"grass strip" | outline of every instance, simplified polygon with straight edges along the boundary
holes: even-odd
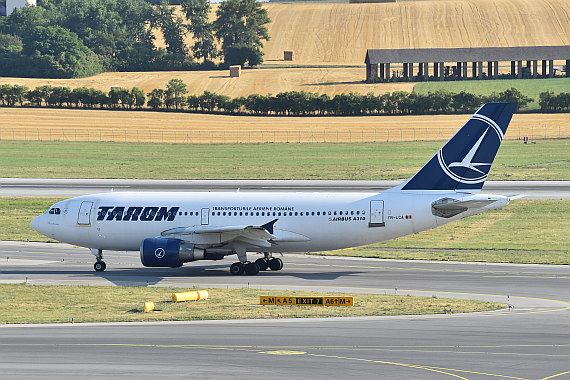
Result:
[[[317,292],[273,291],[250,289],[207,289],[211,296],[206,301],[171,303],[171,293],[197,290],[185,288],[94,286],[49,286],[18,284],[0,284],[0,324],[23,323],[60,323],[71,322],[73,317],[74,323],[97,322],[172,321],[197,320],[257,319],[292,318],[403,315],[444,314],[451,309],[453,313],[461,313],[504,309],[504,304],[484,301],[401,295],[355,295],[355,307],[293,306],[259,306],[259,297],[263,295],[276,296],[347,296],[347,294],[334,294]],[[145,301],[154,301],[156,312],[144,313],[144,305]]]
[[[407,178],[417,172],[442,145],[441,141],[362,143],[317,143],[295,144],[280,143],[252,144],[158,144],[95,142],[0,141],[0,177],[63,178],[137,178],[160,179],[250,179],[389,180]],[[489,176],[489,180],[570,180],[570,139],[544,139],[526,145],[517,140],[507,140],[503,142]]]
[[[458,93],[464,91],[477,95],[488,95],[492,92],[501,92],[511,88],[516,88],[526,96],[532,97],[535,101],[528,104],[525,110],[540,110],[539,99],[540,92],[552,91],[556,94],[563,92],[567,92],[570,85],[570,78],[553,78],[545,80],[541,80],[527,79],[523,80],[517,79],[507,79],[487,81],[458,81],[436,82],[423,82],[415,84],[413,92],[420,94],[426,94],[440,90],[445,90],[454,93]]]

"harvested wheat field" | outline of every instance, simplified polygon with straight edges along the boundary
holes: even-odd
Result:
[[[367,48],[427,48],[503,46],[570,45],[570,2],[566,0],[457,0],[452,1],[412,1],[378,4],[332,4],[328,3],[272,4],[265,5],[273,22],[268,29],[272,40],[267,42],[264,49],[266,62],[282,61],[284,50],[294,50],[296,64],[363,64]]]
[[[254,94],[276,94],[283,91],[303,90],[331,95],[352,92],[380,94],[397,90],[411,91],[414,83],[365,84],[364,60],[367,48],[406,48],[553,45],[570,44],[570,2],[565,0],[457,0],[453,1],[414,1],[380,4],[341,4],[329,3],[265,4],[272,22],[269,26],[270,40],[265,43],[265,68],[283,64],[283,50],[293,50],[295,55],[294,65],[358,65],[362,67],[290,68],[267,68],[259,70],[243,70],[241,78],[229,78],[229,71],[117,73],[106,73],[88,78],[65,80],[43,79],[0,78],[0,83],[21,84],[32,88],[45,84],[74,87],[86,86],[108,91],[111,87],[140,88],[147,92],[155,88],[165,88],[169,79],[180,78],[187,84],[190,93],[199,94],[206,90],[234,97]]]
[[[73,88],[84,86],[99,89],[107,92],[113,87],[120,87],[127,88],[138,87],[147,93],[156,88],[165,88],[168,81],[174,78],[181,78],[186,84],[190,94],[202,94],[205,90],[234,97],[245,96],[252,94],[275,94],[285,91],[306,91],[333,96],[337,94],[353,92],[365,93],[372,92],[379,94],[400,90],[412,92],[414,83],[385,83],[367,84],[363,82],[365,73],[364,68],[305,68],[285,69],[269,68],[263,69],[242,70],[240,78],[230,78],[229,71],[197,71],[104,73],[93,77],[74,79],[4,78],[0,78],[0,84],[18,84],[26,86],[31,89],[46,84],[54,86],[67,86]]]
[[[59,109],[0,108],[0,140],[96,141],[171,143],[254,143],[287,142],[293,143],[308,142],[354,142],[440,140],[448,139],[471,115],[400,116],[320,117],[269,117],[237,116],[162,112]],[[531,139],[564,137],[570,139],[570,119],[567,114],[516,114],[505,137],[512,140],[528,135]]]

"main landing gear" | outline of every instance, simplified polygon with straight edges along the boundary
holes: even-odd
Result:
[[[281,270],[283,267],[283,261],[279,258],[274,258],[268,253],[264,253],[264,258],[260,258],[253,262],[246,261],[233,263],[230,267],[230,273],[233,275],[239,275],[243,274],[250,275],[255,275],[259,273],[259,271],[264,271],[268,269],[275,271]]]
[[[94,265],[94,270],[98,272],[103,272],[106,268],[106,264],[103,260],[103,254],[101,249],[91,249],[92,254],[95,255],[97,261]]]

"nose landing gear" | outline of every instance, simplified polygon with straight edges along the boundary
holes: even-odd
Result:
[[[94,270],[98,272],[100,272],[105,271],[106,267],[106,263],[103,260],[103,254],[101,249],[97,249],[93,248],[95,249],[91,249],[92,254],[95,255],[97,261],[94,265]]]

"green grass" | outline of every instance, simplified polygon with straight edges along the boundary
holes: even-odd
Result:
[[[398,179],[410,177],[441,147],[442,142],[434,141],[374,143],[272,144],[214,144],[210,145],[190,144],[143,144],[67,142],[0,141],[0,177],[94,178],[205,179],[326,179],[367,180]],[[504,141],[489,176],[489,180],[570,180],[570,139],[549,140],[535,140],[536,144],[523,145],[520,141],[510,140]]]
[[[570,200],[523,200],[512,201],[507,207],[456,221],[441,227],[373,245],[340,251],[336,251],[323,254],[402,259],[419,259],[469,261],[527,263],[558,264],[570,264]]]
[[[450,81],[442,82],[425,82],[419,83],[415,86],[413,91],[419,94],[425,94],[443,89],[451,92],[458,93],[464,91],[479,95],[488,95],[494,91],[498,93],[513,87],[518,89],[525,95],[534,99],[536,102],[529,103],[525,109],[530,110],[535,110],[540,108],[538,102],[540,93],[551,89],[556,94],[570,91],[570,78],[553,78],[551,79],[519,79],[487,80]]]
[[[0,240],[27,241],[25,240],[36,241],[54,242],[54,240],[49,239],[33,230],[30,225],[31,220],[35,217],[43,213],[53,204],[65,198],[31,197],[0,197]]]
[[[89,286],[45,286],[18,284],[0,284],[0,323],[54,323],[71,322],[73,317],[75,323],[95,322],[138,321],[205,320],[276,318],[278,314],[282,318],[334,317],[398,315],[444,314],[452,309],[453,313],[461,313],[502,309],[505,305],[493,302],[429,297],[374,295],[356,295],[286,291],[271,291],[248,289],[208,289],[211,298],[202,301],[171,303],[171,293],[189,291],[194,289],[153,287]],[[355,307],[292,306],[259,306],[259,299],[261,295],[279,296],[355,296]],[[156,312],[144,313],[144,305],[145,301],[154,301]]]
[[[331,255],[358,256],[385,258],[446,260],[473,261],[534,263],[555,264],[570,264],[570,208],[570,200],[523,200],[512,201],[507,207],[460,220],[435,229],[368,246],[345,250],[321,253]],[[31,241],[53,241],[32,230],[29,223],[32,218],[42,213],[51,205],[62,198],[0,197],[0,240]]]

